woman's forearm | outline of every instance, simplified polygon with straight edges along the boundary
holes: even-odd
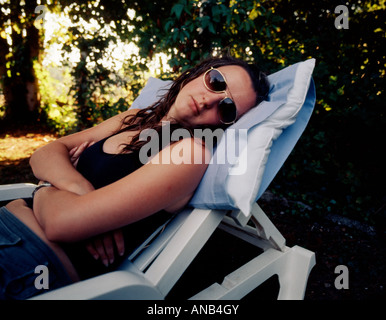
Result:
[[[56,141],[37,150],[32,156],[30,160],[30,164],[34,174],[38,179],[50,182],[59,189],[73,192],[79,194],[83,194],[92,191],[94,188],[74,167],[69,158],[69,151],[65,145]]]
[[[35,195],[33,203],[33,212],[38,222],[44,231],[48,239],[55,241],[63,240],[61,237],[61,232],[64,231],[68,234],[64,235],[72,240],[70,232],[68,231],[72,229],[65,226],[66,219],[63,220],[63,209],[72,204],[75,200],[79,196],[71,192],[60,190],[55,187],[45,187],[38,190]]]
[[[38,190],[35,194],[33,205],[33,212],[36,219],[43,230],[46,236],[50,241],[59,242],[72,242],[85,240],[108,231],[116,229],[122,225],[115,227],[109,225],[110,220],[106,210],[102,210],[102,214],[91,205],[83,198],[89,195],[79,195],[68,191],[60,190],[55,187],[45,187]],[[99,222],[100,218],[95,218],[95,212],[96,216],[101,215],[105,216],[105,221]]]

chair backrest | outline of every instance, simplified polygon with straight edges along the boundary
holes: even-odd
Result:
[[[316,95],[314,81],[311,79],[310,87],[304,104],[300,111],[294,124],[284,129],[279,138],[274,141],[271,150],[265,169],[259,191],[256,200],[259,199],[266,190],[290,154],[306,127],[312,114],[314,108]]]

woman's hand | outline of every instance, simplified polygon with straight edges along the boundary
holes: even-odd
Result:
[[[92,142],[86,141],[80,145],[75,147],[69,151],[69,158],[72,165],[76,168],[80,157],[83,152],[89,147],[93,145],[94,144],[93,140]],[[85,194],[94,190],[94,189],[90,183],[87,182],[82,185],[78,183],[74,185],[73,183],[67,190],[75,193],[79,195]]]
[[[93,142],[85,142],[80,145],[75,147],[69,151],[69,154],[70,160],[74,167],[76,168],[78,163],[79,158],[83,151],[95,143]]]
[[[86,248],[89,252],[96,260],[100,259],[101,261],[106,267],[114,262],[115,257],[114,250],[114,246],[121,257],[125,250],[123,233],[121,229],[116,230],[112,231],[92,238],[87,241]]]

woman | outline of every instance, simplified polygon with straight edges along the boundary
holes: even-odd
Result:
[[[24,299],[39,293],[34,284],[34,268],[38,265],[47,265],[50,277],[50,290],[92,275],[84,271],[92,268],[83,252],[85,239],[94,238],[92,245],[88,244],[88,249],[95,259],[99,259],[106,265],[119,262],[118,258],[141,242],[152,228],[183,208],[190,200],[206,169],[207,150],[204,143],[192,136],[163,147],[161,151],[144,165],[139,158],[139,150],[148,142],[141,140],[140,133],[147,129],[153,129],[161,133],[163,124],[168,121],[174,129],[214,128],[227,126],[235,121],[264,98],[268,91],[268,83],[264,74],[242,61],[229,57],[208,59],[179,76],[162,99],[152,106],[143,110],[129,110],[87,130],[61,138],[36,151],[31,158],[30,163],[36,178],[49,182],[51,186],[39,187],[34,191],[33,209],[22,199],[14,201],[0,209],[0,299]],[[168,159],[176,151],[183,159],[182,163],[161,160]],[[78,161],[76,169],[73,161]]]

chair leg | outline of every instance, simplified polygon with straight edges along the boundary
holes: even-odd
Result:
[[[280,300],[300,300],[304,298],[306,288],[309,275],[316,262],[315,255],[314,253],[308,250],[298,246],[295,246],[290,249],[292,253],[287,256],[287,261],[283,268],[278,272],[279,278],[280,288],[278,298]]]

